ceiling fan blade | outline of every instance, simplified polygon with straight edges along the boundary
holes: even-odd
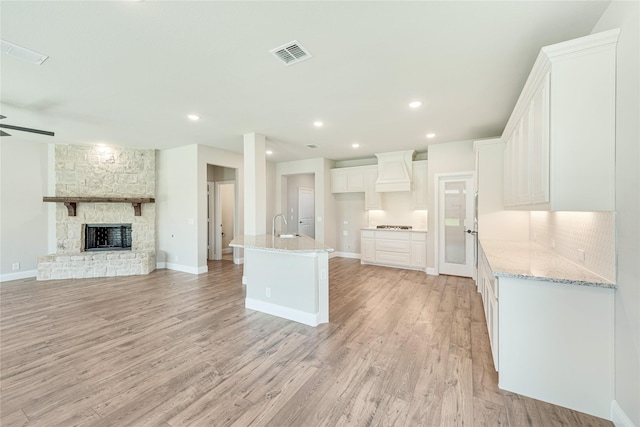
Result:
[[[0,137],[5,136],[11,136],[11,135],[1,130],[0,131]]]
[[[3,115],[0,115],[0,119],[3,119],[7,117]]]
[[[55,136],[54,132],[47,131],[35,129],[16,126],[3,124],[0,124],[0,128],[4,128],[22,131],[40,134],[51,136]]]

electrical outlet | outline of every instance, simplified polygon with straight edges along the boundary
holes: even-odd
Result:
[[[20,268],[20,263],[12,263],[12,270],[19,270]]]
[[[536,243],[538,239],[538,237],[537,233],[534,233],[533,235],[533,239]]]
[[[325,269],[321,269],[320,272],[320,279],[324,280],[325,279],[327,278],[327,270]]]
[[[582,249],[578,249],[577,252],[578,261],[584,262],[585,260],[585,251]]]
[[[269,298],[271,297],[271,289],[267,287],[266,290],[266,297]]]
[[[179,259],[179,258],[176,254],[174,257],[174,261],[176,261],[176,263]]]
[[[556,248],[556,243],[555,239],[551,239],[551,246],[552,248]]]
[[[348,231],[346,230],[343,231],[343,236],[348,236]]]
[[[343,223],[344,225],[348,225],[349,223],[349,221],[348,220],[344,220]]]

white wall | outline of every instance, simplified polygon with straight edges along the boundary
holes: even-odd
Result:
[[[360,252],[360,230],[368,225],[368,212],[364,210],[364,192],[360,193],[337,193],[333,195],[335,207],[334,215],[336,219],[336,227],[337,233],[335,237],[336,244],[335,249],[338,252],[355,254],[352,256],[359,256]]]
[[[195,186],[197,192],[195,196],[196,208],[196,237],[194,241],[197,245],[196,266],[199,273],[208,271],[207,264],[208,253],[207,252],[207,176],[208,164],[214,164],[221,167],[237,169],[236,181],[237,221],[237,227],[236,234],[242,234],[244,229],[244,166],[243,155],[207,146],[197,145],[192,147],[196,147],[196,156],[192,168],[197,170]],[[239,250],[234,249],[234,260],[241,257]]]
[[[198,229],[197,225],[198,215],[198,192],[197,145],[191,145],[183,147],[165,150],[158,150],[157,155],[156,211],[157,219],[157,261],[160,268],[166,268],[198,274]],[[206,167],[205,169],[205,194],[206,198]]]
[[[284,206],[283,202],[286,198],[286,186],[283,186],[283,178],[289,175],[306,174],[314,174],[315,178],[315,209],[316,213],[315,234],[315,240],[335,249],[335,224],[334,205],[333,195],[330,190],[330,170],[335,163],[331,160],[320,158],[313,159],[278,163],[276,166],[276,206],[280,207]]]
[[[288,223],[285,229],[291,232],[298,232],[298,214],[299,206],[298,201],[299,197],[298,192],[298,188],[306,188],[315,189],[315,177],[311,174],[287,175],[287,186],[286,209],[283,209],[283,212],[286,216]],[[280,229],[278,224],[276,224],[276,229]],[[271,224],[267,227],[270,231]]]
[[[209,163],[224,167],[237,169],[236,193],[238,222],[237,234],[243,231],[243,162],[242,155],[206,146],[191,145],[183,147],[158,151],[157,166],[158,170],[156,196],[158,247],[158,266],[196,274],[207,272],[207,173]]]
[[[437,261],[435,257],[436,242],[434,238],[435,230],[435,220],[436,216],[435,207],[435,185],[437,185],[435,178],[436,174],[440,174],[475,171],[475,155],[473,151],[473,141],[461,141],[449,143],[437,144],[428,146],[428,185],[427,198],[428,210],[430,214],[428,220],[427,247],[427,269],[435,269]]]
[[[622,415],[636,426],[640,426],[640,210],[640,177],[638,169],[640,162],[640,84],[639,80],[640,72],[639,60],[640,44],[640,9],[639,2],[613,1],[594,28],[593,33],[621,27],[617,51],[616,137],[616,197],[617,247],[618,261],[617,282],[618,288],[615,294],[615,407],[621,408],[619,412],[614,411],[613,416],[614,421],[623,422]]]
[[[0,282],[36,276],[37,264],[37,257],[48,254],[48,211],[49,205],[55,206],[55,204],[43,202],[41,197],[54,194],[48,194],[48,172],[49,168],[48,151],[48,144],[27,142],[14,135],[10,137],[4,137],[0,143]],[[12,263],[20,263],[20,270],[12,270]]]

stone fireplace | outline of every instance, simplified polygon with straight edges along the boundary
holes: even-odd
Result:
[[[142,203],[138,213],[132,203],[118,202],[78,202],[74,210],[75,216],[70,216],[71,211],[62,203],[56,203],[56,231],[57,253],[38,258],[38,280],[101,277],[147,274],[155,269],[156,263],[155,203]],[[55,145],[55,160],[56,197],[90,197],[116,200],[124,198],[153,198],[155,194],[155,150],[118,147],[63,145]],[[95,248],[88,247],[87,241],[93,241]]]

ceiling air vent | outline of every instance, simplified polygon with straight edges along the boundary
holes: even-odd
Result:
[[[314,144],[307,144],[306,147],[310,149],[314,149],[318,148],[318,146]]]
[[[302,61],[311,58],[312,56],[310,53],[295,40],[285,44],[269,51],[286,65],[291,65]]]

